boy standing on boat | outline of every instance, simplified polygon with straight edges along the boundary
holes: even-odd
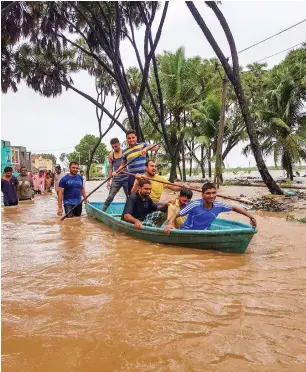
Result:
[[[153,202],[157,203],[159,202],[163,192],[164,188],[169,189],[173,191],[177,191],[181,190],[181,187],[179,186],[168,184],[168,180],[164,177],[157,175],[157,164],[152,160],[148,160],[145,167],[146,173],[142,175],[141,174],[137,174],[135,175],[136,179],[133,186],[132,191],[131,189],[131,194],[137,192],[139,188],[139,180],[140,182],[142,176],[149,178],[152,182],[152,187],[151,194],[150,196],[153,201]],[[161,181],[167,183],[167,184],[160,183],[158,182],[154,182],[154,180]]]
[[[122,187],[127,198],[128,196],[128,175],[124,174],[125,173],[121,173],[112,179],[112,183],[109,179],[107,183],[107,188],[110,189],[109,194],[105,202],[102,211],[106,211],[108,207],[112,202],[119,191]],[[110,142],[111,146],[113,150],[108,156],[109,167],[108,178],[114,173],[112,172],[117,172],[120,167],[122,163],[122,156],[123,152],[118,138],[113,138]]]
[[[154,227],[164,218],[164,212],[160,210],[169,204],[167,203],[160,205],[155,204],[150,197],[152,186],[150,180],[141,180],[139,183],[139,190],[135,193],[129,196],[125,205],[124,210],[122,215],[122,219],[126,221],[134,224],[137,229],[141,229],[143,226],[147,226]]]
[[[170,234],[170,230],[175,228],[174,224],[173,224],[176,218],[188,215],[186,220],[181,227],[182,230],[207,230],[220,213],[225,212],[233,211],[246,216],[250,218],[250,222],[253,227],[257,226],[256,219],[252,215],[241,207],[228,205],[221,202],[215,201],[217,194],[215,185],[211,183],[205,183],[202,188],[202,199],[196,200],[185,206],[176,216],[172,216],[164,230],[165,234]]]
[[[79,164],[76,162],[71,162],[69,165],[69,169],[70,173],[61,178],[59,183],[58,194],[58,216],[62,216],[63,211],[62,204],[64,204],[65,213],[68,214],[67,218],[77,217],[81,216],[82,212],[82,204],[81,204],[71,212],[74,207],[81,202],[82,198],[86,198],[86,194],[85,190],[83,186],[83,179],[78,173]]]
[[[150,151],[158,151],[159,147],[157,144],[154,148],[149,148],[147,143],[138,143],[136,133],[134,130],[129,130],[126,134],[127,142],[129,147],[123,150],[122,162],[120,167],[118,168],[117,172],[113,172],[112,176],[116,177],[118,172],[128,163],[140,155],[142,155],[137,160],[132,162],[128,167],[128,172],[135,174],[128,177],[128,191],[131,195],[131,191],[134,184],[136,174],[143,174],[147,171],[145,169],[147,158],[147,153],[150,149]]]

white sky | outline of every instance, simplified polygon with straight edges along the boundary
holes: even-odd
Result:
[[[1,138],[10,142],[14,146],[22,145],[32,152],[50,152],[57,156],[64,152],[71,152],[85,134],[93,134],[98,135],[98,130],[94,105],[72,91],[66,91],[56,99],[43,97],[28,88],[23,83],[18,86],[18,93],[10,92],[2,95],[1,119],[2,127]],[[286,28],[306,18],[306,2],[285,1],[265,2],[234,2],[223,2],[219,5],[229,24],[235,39],[238,50],[242,49]],[[171,0],[160,42],[157,48],[157,54],[165,50],[174,52],[181,46],[185,47],[186,56],[190,57],[198,55],[204,58],[215,57],[214,53],[183,1]],[[252,49],[240,54],[240,64],[243,66],[305,41],[306,29],[306,21],[304,23]],[[221,28],[211,10],[202,2],[196,2],[197,6],[223,51],[228,53],[229,49]],[[242,166],[255,165],[253,157],[245,158],[241,153],[241,146],[237,146],[227,157],[226,164],[232,167]],[[73,76],[76,87],[95,97],[94,80],[84,71]],[[127,42],[123,42],[121,51],[126,67],[136,65],[136,59]],[[108,146],[110,138],[117,136],[123,141],[124,136],[122,131],[115,126],[109,134],[103,139]],[[286,52],[266,60],[269,68],[278,63],[285,57]],[[140,42],[144,36],[141,29],[137,34],[137,38]],[[105,115],[103,126],[107,127],[109,121]],[[268,158],[267,163],[273,166],[273,160]]]

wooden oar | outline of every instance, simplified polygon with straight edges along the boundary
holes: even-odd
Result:
[[[193,191],[202,193],[202,190],[194,188],[187,186],[183,186],[176,183],[172,183],[159,180],[152,179],[141,175],[141,178],[144,179],[148,180],[152,182],[156,182],[161,183],[166,185],[170,185],[179,187],[183,189],[189,189]],[[235,201],[241,203],[251,205],[253,205],[253,203],[248,201],[238,199],[230,197],[217,194],[217,198],[218,197]],[[128,175],[135,176],[135,174],[125,171],[122,172]]]
[[[96,191],[107,182],[114,177],[112,176],[110,176],[87,195],[86,198],[84,198],[76,205],[70,210],[70,212],[63,216],[60,220],[61,221],[65,219],[69,214],[86,200]],[[144,155],[140,154],[129,162],[124,166],[122,168],[117,174],[118,175],[121,173],[123,173],[123,169],[124,169],[136,160],[142,156]],[[148,151],[149,151],[155,147],[162,143],[163,142],[159,142],[159,143],[153,145],[149,147]]]

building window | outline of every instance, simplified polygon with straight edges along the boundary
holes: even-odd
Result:
[[[19,154],[19,150],[17,149],[12,148],[11,153],[12,164],[19,164],[20,162]]]

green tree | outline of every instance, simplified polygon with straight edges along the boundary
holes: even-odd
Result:
[[[55,165],[57,161],[57,159],[55,155],[51,154],[41,153],[43,154],[39,154],[42,158],[52,160],[52,164]]]
[[[87,134],[81,140],[79,144],[75,146],[75,151],[71,153],[65,155],[69,161],[75,161],[80,162],[80,165],[88,165],[90,160],[92,151],[96,146],[100,139],[96,136]],[[97,147],[94,155],[92,159],[92,164],[99,164],[104,163],[105,157],[109,153],[104,143],[100,143]],[[90,179],[90,168],[88,174]]]

